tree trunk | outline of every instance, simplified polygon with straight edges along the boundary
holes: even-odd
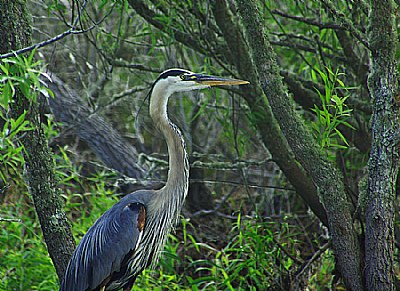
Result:
[[[400,134],[399,99],[397,66],[396,62],[397,38],[395,18],[397,11],[397,5],[392,1],[375,0],[370,2],[369,29],[369,43],[371,51],[371,73],[368,79],[368,86],[372,96],[373,111],[372,118],[372,147],[368,167],[368,183],[366,207],[366,237],[365,246],[366,266],[365,271],[367,290],[395,290],[394,283],[394,207],[396,182],[399,166],[399,151],[398,146]]]
[[[62,279],[71,254],[73,252],[75,245],[69,225],[63,209],[63,202],[61,198],[61,193],[57,186],[57,181],[54,168],[54,163],[46,140],[41,125],[42,116],[39,115],[39,106],[30,101],[17,90],[16,97],[10,107],[11,115],[14,119],[18,117],[26,111],[26,119],[29,120],[34,129],[19,135],[19,141],[24,147],[25,172],[25,179],[33,200],[50,256],[56,269],[59,279]],[[26,5],[26,1],[17,1],[12,0],[0,2],[0,53],[5,53],[25,47],[30,44],[31,30],[30,17]]]
[[[238,6],[243,23],[250,50],[264,93],[267,97],[275,117],[291,148],[296,158],[310,175],[318,190],[320,198],[327,212],[328,223],[339,270],[348,289],[357,291],[363,289],[362,278],[360,249],[357,234],[354,228],[351,214],[352,206],[346,195],[342,176],[340,172],[326,157],[321,151],[295,110],[294,104],[288,95],[283,85],[276,62],[276,56],[264,31],[260,13],[254,0],[237,0]]]
[[[56,76],[52,75],[53,82],[49,84],[49,88],[53,91],[55,98],[48,101],[52,112],[57,120],[63,122],[74,131],[74,133],[86,142],[97,156],[101,159],[106,166],[116,170],[129,177],[135,179],[142,179],[141,184],[148,186],[144,180],[146,173],[146,169],[143,169],[137,162],[139,156],[136,149],[124,140],[122,136],[117,132],[102,118],[97,114],[92,112],[84,103],[77,93],[69,88]]]

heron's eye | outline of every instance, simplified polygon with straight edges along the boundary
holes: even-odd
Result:
[[[184,74],[180,75],[181,80],[186,81],[195,81],[197,78],[198,77],[194,74]]]

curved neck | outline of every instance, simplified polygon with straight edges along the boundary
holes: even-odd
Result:
[[[171,200],[169,199],[176,199],[177,206],[181,206],[188,190],[189,164],[185,148],[185,144],[181,133],[177,126],[170,121],[167,114],[167,105],[171,92],[170,92],[161,86],[156,85],[153,89],[150,100],[150,115],[156,127],[161,131],[165,138],[167,144],[169,156],[169,165],[168,178],[165,186],[161,189],[163,192],[162,194],[169,197],[159,197],[160,202],[166,202]]]

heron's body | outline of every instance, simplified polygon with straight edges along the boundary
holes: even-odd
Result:
[[[169,97],[175,92],[187,91],[200,89],[215,85],[245,84],[245,81],[201,75],[180,69],[165,70],[153,84],[150,101],[150,115],[157,128],[162,132],[167,143],[169,156],[169,169],[167,182],[164,187],[159,190],[139,190],[124,197],[100,217],[84,236],[70,260],[60,291],[115,290],[130,290],[138,274],[156,260],[165,243],[168,234],[178,218],[188,190],[189,166],[184,141],[178,128],[169,119],[167,113],[167,105]]]

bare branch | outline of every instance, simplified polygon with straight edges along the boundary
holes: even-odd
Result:
[[[88,28],[79,30],[76,30],[76,27],[81,18],[81,16],[88,2],[89,1],[85,1],[82,6],[77,17],[74,22],[71,28],[60,34],[47,40],[41,42],[21,49],[4,54],[0,55],[0,59],[2,59],[22,54],[29,51],[43,47],[58,41],[70,35],[75,35],[87,33],[95,28],[105,20],[111,13],[115,5],[115,3],[110,10],[102,19],[97,22],[94,22],[94,24]]]
[[[326,0],[322,0],[321,2],[322,2],[337,20],[341,22],[341,24],[340,25],[344,27],[367,48],[370,49],[369,44],[365,37],[364,33],[355,27],[352,21],[346,17],[343,13],[339,11],[333,6],[331,2]]]
[[[297,21],[314,26],[316,26],[321,29],[332,29],[343,30],[347,30],[346,28],[341,25],[331,22],[333,23],[323,23],[318,20],[305,17],[296,16],[287,14],[277,9],[273,9],[275,10],[271,10],[272,13],[283,17]]]
[[[43,47],[58,41],[64,38],[69,35],[74,34],[79,34],[86,33],[96,27],[94,26],[93,26],[88,29],[82,30],[78,30],[70,29],[54,37],[44,41],[15,51],[0,55],[0,59],[8,58],[13,56],[22,54],[29,51]]]
[[[296,282],[300,282],[301,281],[300,278],[302,275],[312,264],[314,262],[321,257],[322,254],[326,252],[326,251],[331,245],[331,240],[330,240],[326,243],[314,253],[312,257],[302,265],[300,271],[299,269],[296,275]]]

